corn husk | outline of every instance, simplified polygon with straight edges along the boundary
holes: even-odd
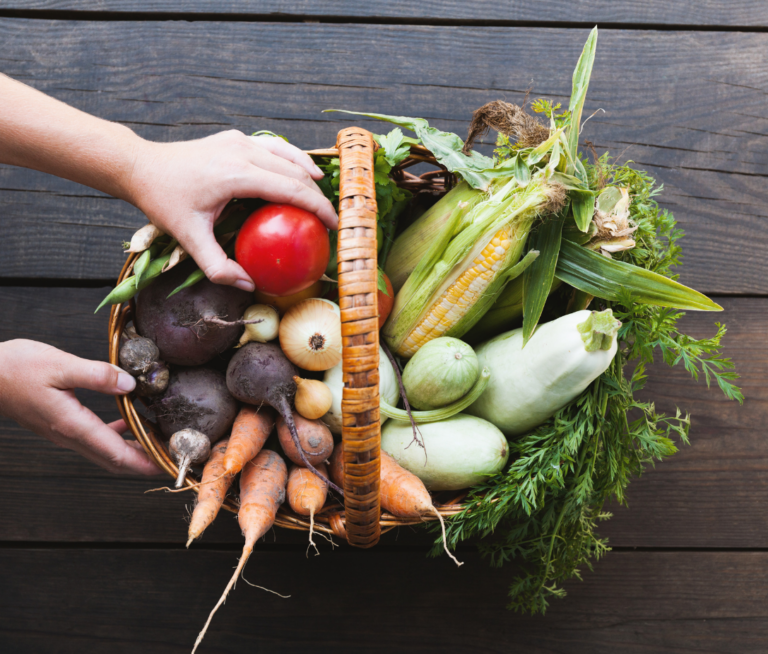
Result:
[[[532,251],[521,261],[527,237],[537,216],[552,207],[553,197],[562,202],[563,188],[551,183],[543,174],[533,178],[523,187],[513,178],[500,185],[484,200],[476,203],[468,214],[461,204],[456,205],[437,236],[432,238],[430,247],[397,294],[392,312],[383,330],[384,339],[395,352],[399,352],[406,338],[425,316],[439,297],[451,286],[500,229],[507,227],[512,242],[498,271],[482,295],[476,300],[467,313],[441,335],[460,338],[480,319],[507,283],[522,272],[537,256],[539,252]]]

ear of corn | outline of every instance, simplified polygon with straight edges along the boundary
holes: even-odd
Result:
[[[399,235],[393,245],[385,263],[384,270],[393,286],[394,290],[398,292],[429,248],[433,240],[453,214],[457,206],[462,213],[461,220],[467,216],[477,203],[485,198],[486,194],[470,187],[467,183],[462,181],[439,200]],[[460,219],[457,229],[462,229]]]
[[[390,347],[401,356],[411,356],[425,343],[439,336],[461,337],[479,320],[508,282],[519,274],[534,260],[538,253],[532,251],[521,261],[527,237],[536,217],[545,209],[554,190],[544,178],[538,178],[521,187],[515,180],[510,180],[466,213],[464,206],[456,205],[438,233],[432,235],[431,244],[397,295],[390,317],[382,332]]]

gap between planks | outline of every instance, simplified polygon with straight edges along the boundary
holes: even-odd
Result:
[[[611,22],[595,21],[547,21],[467,19],[373,16],[297,15],[277,13],[259,14],[242,13],[238,14],[207,12],[155,12],[151,13],[123,11],[65,10],[31,9],[0,9],[0,18],[17,18],[39,20],[60,20],[110,22],[151,22],[174,21],[205,22],[320,23],[408,26],[463,27],[503,27],[561,29],[590,29],[596,25],[601,29],[640,31],[680,31],[768,33],[768,26],[742,25],[713,25]]]

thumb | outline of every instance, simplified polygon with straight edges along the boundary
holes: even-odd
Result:
[[[236,261],[229,259],[221,246],[214,237],[212,231],[200,230],[195,230],[185,236],[183,241],[178,239],[182,246],[195,261],[209,280],[216,284],[231,285],[243,290],[251,292],[255,289],[254,283],[245,271]]]
[[[67,353],[61,352],[57,362],[59,375],[54,380],[54,386],[63,390],[77,388],[82,388],[108,394],[121,395],[133,391],[136,385],[135,379],[117,366],[104,362],[87,360]]]

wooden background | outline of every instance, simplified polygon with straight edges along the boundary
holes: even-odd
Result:
[[[305,558],[305,536],[278,531],[269,535],[248,564],[246,577],[292,597],[286,601],[241,583],[213,622],[202,652],[660,652],[765,652],[768,648],[768,443],[764,435],[768,410],[768,295],[765,179],[768,175],[768,6],[764,1],[564,0],[325,1],[209,0],[0,0],[0,71],[93,114],[129,125],[144,137],[163,141],[198,137],[225,129],[270,129],[307,148],[331,145],[347,119],[320,111],[333,107],[428,117],[435,125],[464,134],[472,109],[492,99],[521,100],[526,90],[567,103],[572,69],[591,25],[602,26],[585,116],[601,109],[587,124],[582,137],[646,168],[666,185],[661,204],[673,211],[686,232],[684,281],[719,299],[724,315],[690,315],[685,322],[693,335],[710,335],[718,318],[729,324],[726,351],[737,363],[747,401],[742,408],[675,369],[655,368],[650,391],[666,411],[678,406],[693,413],[692,445],[631,484],[628,509],[618,508],[603,530],[615,549],[543,617],[520,616],[503,609],[512,570],[492,570],[469,548],[459,571],[446,559],[426,559],[426,538],[411,530],[388,535],[374,552],[322,546],[322,556]],[[0,652],[186,652],[232,571],[241,542],[235,519],[224,514],[200,543],[185,551],[186,498],[143,494],[152,481],[112,477],[71,452],[57,449],[7,420],[0,424]],[[136,209],[84,187],[23,169],[0,166],[0,339],[24,337],[45,341],[84,357],[106,358],[107,314],[92,312],[116,277],[123,259],[119,244],[145,221]],[[112,398],[81,394],[106,420],[118,417]]]

